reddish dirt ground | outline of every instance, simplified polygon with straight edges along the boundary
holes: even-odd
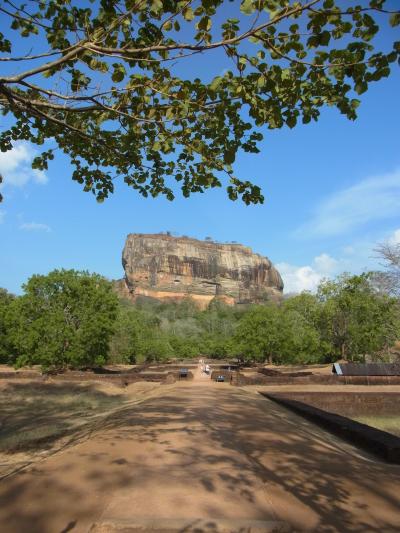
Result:
[[[296,531],[335,532],[394,532],[400,530],[400,467],[381,463],[252,391],[234,388],[226,384],[212,384],[208,380],[196,379],[190,383],[180,383],[160,388],[160,394],[137,405],[125,408],[106,423],[102,431],[68,449],[0,482],[0,531],[4,533],[131,532],[135,531],[184,532],[241,532]]]

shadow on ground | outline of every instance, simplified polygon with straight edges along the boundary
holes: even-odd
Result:
[[[372,531],[400,531],[400,469],[357,455],[352,448],[290,412],[266,399],[228,386],[207,388],[183,386],[167,390],[165,395],[147,401],[136,407],[123,408],[104,423],[102,434],[0,484],[0,529],[8,533],[27,531],[45,533],[87,531],[92,523],[97,523],[100,532],[102,522],[117,523],[119,519],[131,524],[158,517],[170,520],[178,517],[183,524],[173,531],[229,531],[218,527],[218,520],[232,520],[232,531],[252,531],[241,524],[240,520],[285,522],[289,530],[362,533]],[[196,519],[211,519],[212,529],[196,528]]]
[[[100,413],[105,412],[122,404],[123,396],[109,395],[97,389],[95,384],[58,384],[29,382],[27,383],[9,383],[1,389],[0,400],[0,452],[11,454],[10,453],[44,449],[52,445],[54,441],[68,434],[76,428],[77,423],[83,422]]]

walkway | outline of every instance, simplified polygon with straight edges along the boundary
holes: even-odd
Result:
[[[202,387],[182,383],[160,389],[161,395],[120,413],[100,434],[13,477],[0,484],[0,532],[5,533],[59,533],[92,531],[98,533],[145,531],[170,532],[235,532],[302,531],[353,533],[400,531],[400,468],[383,464],[360,455],[351,447],[259,395],[222,384]]]

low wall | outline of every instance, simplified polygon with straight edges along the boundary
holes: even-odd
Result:
[[[400,417],[400,393],[394,392],[355,392],[351,391],[347,392],[299,392],[291,392],[273,393],[277,397],[292,400],[307,404],[322,410],[348,417],[368,415],[396,415]]]
[[[154,382],[160,382],[166,379],[167,373],[153,373],[146,375],[142,375],[139,373],[121,373],[103,374],[88,372],[68,372],[60,374],[55,374],[49,375],[23,371],[19,372],[0,372],[0,379],[12,380],[17,379],[24,379],[38,381],[45,381],[49,380],[54,381],[68,381],[79,382],[92,381],[112,383],[119,386],[126,386],[132,383],[141,381]]]
[[[222,369],[220,370],[213,370],[211,373],[211,380],[216,380],[218,376],[224,376],[226,382],[230,383],[231,381],[231,377],[233,373],[232,371]]]
[[[308,384],[341,385],[388,385],[400,385],[400,376],[345,376],[318,374],[305,375],[305,373],[301,373],[294,375],[287,375],[283,373],[279,375],[266,375],[259,373],[254,375],[248,376],[239,372],[233,377],[232,384],[241,386],[250,385],[261,385],[266,386]]]
[[[262,393],[267,398],[291,410],[348,441],[370,452],[391,463],[400,464],[400,438],[388,433],[358,422],[337,414],[325,411],[314,406],[293,399],[290,395]]]

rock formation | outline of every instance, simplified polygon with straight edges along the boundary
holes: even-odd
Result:
[[[260,303],[269,300],[278,300],[282,297],[283,284],[280,274],[266,257],[253,253],[251,249],[240,244],[223,244],[184,237],[177,238],[164,234],[128,234],[122,256],[122,262],[126,277],[118,283],[118,290],[123,296],[133,299],[139,296],[147,296],[159,299],[180,299],[190,296],[203,308],[215,297],[231,305],[245,303]]]

